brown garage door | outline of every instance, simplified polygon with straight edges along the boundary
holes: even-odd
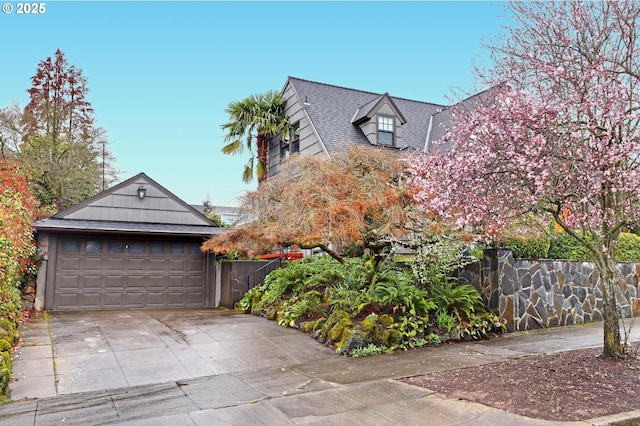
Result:
[[[205,275],[205,260],[197,242],[179,241],[153,241],[118,239],[84,238],[60,238],[57,243],[55,273],[54,308],[71,310],[88,309],[184,307],[206,307]]]

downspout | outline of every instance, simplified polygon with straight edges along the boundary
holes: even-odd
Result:
[[[433,120],[433,115],[430,116],[430,121],[429,123],[427,136],[425,142],[424,151],[427,152],[430,150],[430,144],[429,142],[432,130]]]
[[[36,292],[34,304],[35,311],[43,311],[45,304],[45,300],[47,279],[49,251],[49,235],[46,233],[40,233],[38,236],[38,245],[42,253],[42,261],[38,268],[36,279]]]

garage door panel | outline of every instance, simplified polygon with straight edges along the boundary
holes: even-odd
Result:
[[[173,259],[169,261],[169,272],[183,272],[185,271],[186,261],[183,259]]]
[[[167,301],[166,294],[163,292],[157,292],[151,291],[147,293],[147,306],[154,307],[167,305]]]
[[[67,290],[79,290],[79,275],[59,275],[57,281],[57,289],[64,291]]]
[[[58,267],[60,271],[77,271],[80,267],[80,258],[78,257],[66,257],[66,256],[59,259],[58,263]]]
[[[159,289],[163,289],[166,288],[167,284],[167,277],[163,275],[158,275],[156,276],[148,276],[147,279],[147,288],[151,291]]]
[[[203,259],[189,259],[188,262],[188,270],[191,271],[203,271],[204,269],[204,263]]]
[[[123,288],[124,284],[124,276],[122,275],[108,275],[110,276],[105,276],[103,282],[105,291],[106,290],[119,290]]]
[[[169,276],[168,279],[168,289],[173,290],[180,289],[184,289],[185,287],[185,277],[181,276]]]
[[[142,275],[136,275],[132,276],[130,275],[126,277],[126,279],[125,288],[128,289],[133,288],[137,288],[141,289],[145,287],[146,280],[146,276]]]
[[[99,308],[101,305],[102,296],[100,292],[88,293],[85,292],[78,295],[78,304],[84,307],[89,308]]]
[[[78,306],[78,293],[58,293],[55,298],[56,306],[64,308],[72,308]]]
[[[111,292],[103,293],[102,298],[102,307],[109,308],[118,308],[124,306],[124,291],[119,292]]]
[[[145,258],[128,258],[126,261],[126,270],[129,271],[143,271],[145,270],[146,260]]]
[[[170,306],[184,306],[185,304],[185,294],[182,292],[168,292],[167,295],[167,305]]]
[[[188,294],[188,302],[187,300],[188,305],[193,306],[200,304],[204,296],[203,292],[191,292],[189,293]]]
[[[85,271],[102,271],[103,269],[103,259],[101,258],[91,257],[89,258],[84,258],[80,263],[80,267]]]
[[[200,247],[192,242],[172,242],[98,238],[59,238],[56,254],[56,269],[54,285],[54,309],[111,309],[127,307],[179,307],[183,306],[198,307],[206,306],[205,275],[205,263],[202,253],[189,249],[190,245]]]
[[[105,259],[104,264],[104,269],[108,271],[121,271],[125,269],[125,259],[120,257],[109,257]]]
[[[125,306],[130,307],[144,307],[146,303],[146,293],[141,291],[139,292],[131,292],[127,291],[125,294]]]
[[[167,263],[165,259],[148,259],[148,270],[154,272],[165,272]]]
[[[191,289],[198,288],[202,288],[202,282],[204,277],[201,275],[196,275],[194,276],[190,276],[186,277],[187,281],[187,287]]]
[[[102,286],[102,276],[98,275],[96,276],[84,276],[79,282],[79,289],[86,290],[91,290],[100,289]]]

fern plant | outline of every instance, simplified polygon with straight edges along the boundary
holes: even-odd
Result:
[[[436,305],[436,315],[447,314],[453,316],[459,321],[472,315],[477,310],[481,312],[484,311],[482,299],[479,293],[473,286],[466,284],[458,285],[454,285],[450,279],[443,283],[432,287],[430,293],[431,301]]]

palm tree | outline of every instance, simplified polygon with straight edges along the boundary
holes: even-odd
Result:
[[[284,135],[289,131],[289,122],[284,113],[286,101],[279,92],[269,91],[263,94],[252,95],[240,101],[231,102],[225,111],[229,114],[229,121],[220,127],[227,132],[224,139],[227,144],[220,150],[225,154],[242,154],[246,147],[252,154],[244,168],[243,177],[243,182],[248,183],[253,179],[254,169],[259,182],[266,178],[268,162],[269,142],[273,137]],[[254,137],[256,142],[254,147]]]

